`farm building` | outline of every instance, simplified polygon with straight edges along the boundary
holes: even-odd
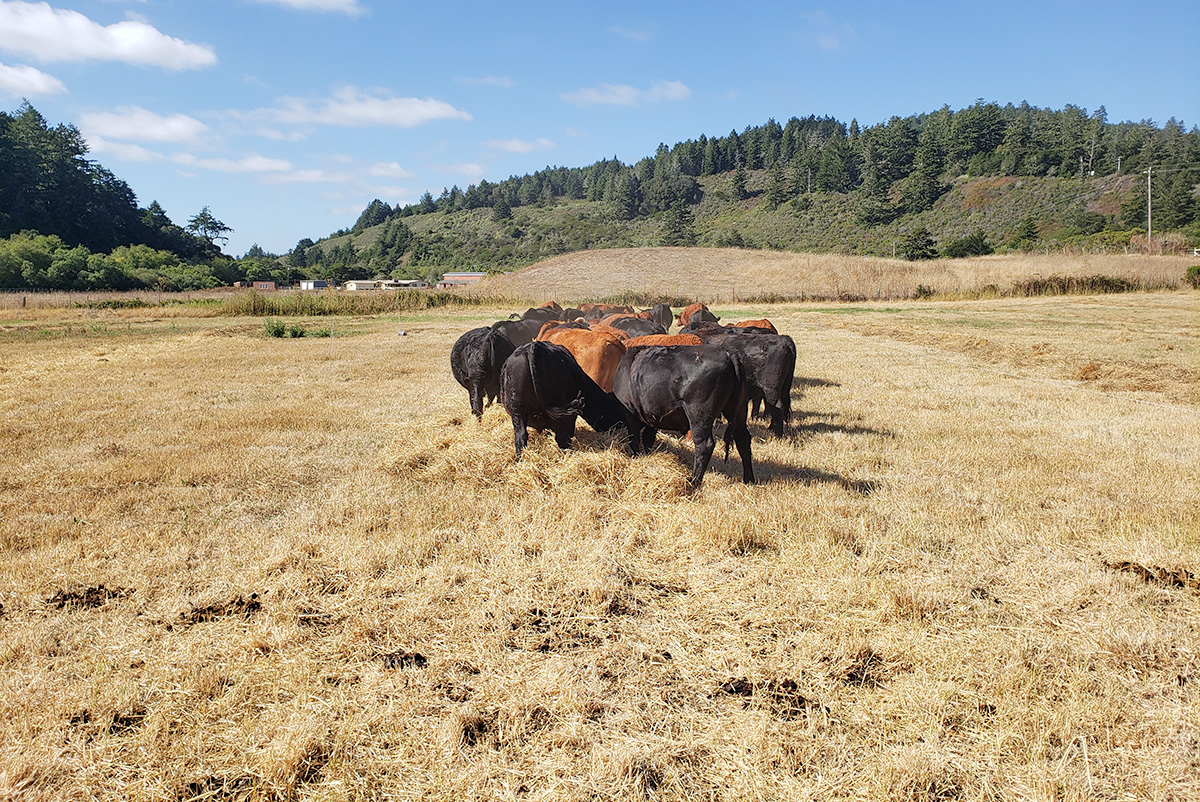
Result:
[[[329,283],[324,280],[313,280],[307,279],[299,281],[300,289],[303,290],[310,290],[323,289],[329,287]]]
[[[392,290],[405,289],[423,289],[428,287],[428,284],[419,280],[383,280],[378,282],[378,289],[388,289]]]
[[[343,288],[349,291],[354,291],[373,290],[378,288],[379,282],[374,280],[351,280],[344,283]]]
[[[473,283],[485,278],[487,274],[483,272],[450,272],[444,273],[442,279],[438,284],[438,288],[442,289],[457,286],[461,286]]]
[[[276,290],[276,283],[273,281],[254,281],[252,285],[254,290]]]

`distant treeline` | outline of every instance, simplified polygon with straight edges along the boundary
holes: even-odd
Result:
[[[1061,110],[980,101],[968,108],[901,117],[868,127],[812,115],[678,143],[629,165],[613,157],[581,168],[558,167],[422,196],[418,203],[394,207],[376,198],[352,226],[317,241],[305,237],[286,255],[269,254],[256,245],[238,260],[222,254],[217,244],[230,229],[204,208],[183,227],[172,223],[156,201],[141,209],[127,184],[86,156],[87,145],[74,125],[50,126],[28,102],[12,113],[0,112],[0,289],[200,289],[242,281],[392,277],[435,280],[444,269],[509,270],[559,254],[588,249],[653,245],[695,245],[849,252],[922,258],[968,255],[1057,244],[1119,249],[1146,237],[1146,174],[1151,169],[1154,233],[1173,232],[1174,245],[1200,246],[1200,130],[1175,120],[1109,123],[1103,107],[1092,113],[1070,104]]]
[[[934,113],[892,118],[885,123],[860,129],[856,119],[847,125],[831,117],[790,118],[784,126],[774,121],[725,136],[684,141],[671,147],[660,145],[654,155],[627,166],[614,157],[582,168],[554,167],[494,184],[485,180],[464,190],[454,186],[435,199],[427,192],[418,203],[394,208],[377,199],[368,205],[352,228],[333,234],[357,233],[395,217],[490,207],[502,219],[518,208],[562,199],[604,202],[622,220],[651,215],[700,200],[697,178],[733,172],[732,191],[743,198],[747,192],[745,171],[767,171],[765,199],[771,207],[808,193],[862,193],[874,204],[873,215],[879,219],[926,210],[948,189],[947,177],[1014,176],[1060,177],[1142,173],[1156,167],[1156,215],[1164,228],[1178,228],[1196,219],[1195,185],[1200,178],[1200,130],[1170,118],[1161,128],[1152,121],[1109,123],[1104,107],[1089,115],[1086,109],[1070,105],[1061,110],[981,101],[956,113],[947,106]]]
[[[212,242],[173,223],[155,200],[145,209],[138,208],[136,196],[126,183],[104,167],[86,158],[87,144],[76,126],[63,124],[51,128],[42,115],[26,102],[15,113],[0,112],[0,225],[0,239],[24,231],[55,235],[70,247],[81,246],[92,252],[109,252],[118,247],[140,245],[169,252],[184,260],[205,259],[220,254]]]

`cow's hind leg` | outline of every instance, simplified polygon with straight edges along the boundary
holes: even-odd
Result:
[[[688,485],[694,489],[699,487],[710,462],[715,445],[715,440],[711,421],[705,422],[691,422],[691,430],[694,447],[694,458],[693,473]]]
[[[482,418],[484,395],[484,389],[481,382],[473,382],[469,391],[470,397],[470,404],[473,415],[478,419]]]
[[[751,437],[748,429],[744,423],[738,426],[732,422],[728,427],[725,435],[727,444],[731,437],[737,449],[743,468],[743,479],[745,483],[752,484],[756,482],[753,470],[751,452]]]
[[[512,419],[514,430],[514,441],[516,456],[516,460],[519,461],[523,450],[527,444],[528,440],[528,433],[525,418],[519,415],[513,415]]]

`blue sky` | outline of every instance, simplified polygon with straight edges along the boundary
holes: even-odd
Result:
[[[95,159],[130,184],[143,207],[155,200],[181,225],[204,206],[234,230],[225,251],[238,256],[256,242],[269,251],[285,253],[302,237],[318,238],[351,224],[374,197],[395,205],[414,203],[426,192],[529,173],[550,165],[579,167],[613,155],[628,163],[653,153],[656,146],[810,114],[873,125],[898,116],[971,105],[977,98],[1055,108],[1105,106],[1110,122],[1179,119],[1189,128],[1200,123],[1200,4],[1194,0],[969,3],[965,2],[604,2],[385,2],[381,0],[0,0],[0,107],[11,112],[26,98],[53,124],[70,122],[83,130]]]

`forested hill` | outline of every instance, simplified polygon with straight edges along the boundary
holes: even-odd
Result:
[[[138,207],[134,193],[125,182],[99,164],[86,158],[88,147],[77,127],[63,123],[52,128],[40,113],[26,102],[15,113],[0,112],[0,231],[0,239],[25,230],[58,237],[69,247],[82,246],[93,252],[110,252],[116,247],[142,244],[171,252],[185,258],[217,255],[210,240],[195,235],[172,223],[156,201],[144,210]]]
[[[339,277],[431,277],[442,269],[508,270],[565,252],[605,247],[649,245],[711,245],[925,257],[1064,245],[1100,250],[1143,246],[1147,217],[1146,171],[1152,169],[1154,249],[1200,245],[1196,186],[1200,178],[1200,131],[1172,119],[1161,126],[1151,121],[1110,123],[1102,106],[1094,113],[1069,105],[1060,110],[979,101],[970,108],[899,117],[865,128],[828,117],[792,118],[782,125],[773,121],[724,136],[683,141],[627,166],[614,157],[580,168],[552,167],[532,174],[425,195],[417,204],[393,208],[378,199],[370,202],[354,226],[316,243],[303,239],[291,255],[293,262]]]
[[[353,225],[315,242],[305,237],[286,255],[267,254],[256,246],[238,261],[222,255],[217,244],[230,229],[204,209],[181,228],[154,202],[142,209],[126,183],[87,157],[86,143],[74,125],[51,126],[28,102],[12,114],[0,112],[0,289],[198,288],[256,279],[434,278],[447,269],[506,271],[571,251],[655,245],[713,246],[891,255],[915,259],[1064,246],[1093,251],[1136,249],[1155,251],[1200,247],[1200,131],[1174,120],[1109,123],[1103,107],[1092,113],[1071,104],[1060,110],[980,101],[962,110],[943,109],[868,126],[815,116],[746,127],[743,131],[666,145],[631,165],[607,158],[585,167],[550,167],[531,174],[424,195],[417,204],[393,207],[376,198]],[[1146,237],[1148,175],[1154,237]]]

